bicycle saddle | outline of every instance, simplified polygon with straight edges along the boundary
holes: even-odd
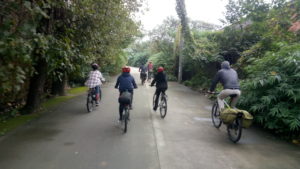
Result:
[[[237,96],[237,94],[236,94],[235,94],[228,95],[232,98]]]

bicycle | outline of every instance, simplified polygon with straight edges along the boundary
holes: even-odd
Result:
[[[122,113],[121,125],[123,126],[123,132],[126,133],[128,128],[128,124],[130,113],[130,106],[132,98],[132,94],[127,90],[119,97],[119,102],[121,107],[123,108]],[[123,96],[125,97],[120,97]]]
[[[92,112],[92,111],[94,108],[96,104],[96,93],[95,88],[89,88],[87,98],[86,107],[87,105],[87,110],[88,112]]]
[[[230,140],[235,143],[237,143],[240,139],[242,134],[243,118],[243,113],[239,112],[238,112],[233,122],[229,124],[226,124],[227,128],[227,132]],[[219,106],[217,100],[213,103],[211,114],[212,118],[212,122],[215,127],[218,128],[222,125],[223,122],[221,118],[220,117],[220,113]],[[230,108],[229,104],[224,100],[223,100],[226,108]],[[237,96],[235,95],[230,95],[231,98]],[[213,93],[216,94],[218,93]]]
[[[160,114],[161,118],[165,118],[165,117],[167,113],[167,94],[166,96],[165,92],[161,92],[161,93],[158,105],[160,112]],[[153,109],[155,105],[155,103],[156,93],[154,93],[153,100]]]

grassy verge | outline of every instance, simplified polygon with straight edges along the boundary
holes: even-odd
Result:
[[[41,111],[36,113],[28,115],[18,115],[13,118],[8,119],[3,121],[0,121],[0,136],[2,136],[6,134],[8,132],[12,130],[13,130],[19,126],[23,125],[28,122],[38,117],[42,114]],[[72,98],[87,91],[87,88],[85,87],[76,87],[78,88],[73,88],[67,91],[67,96],[58,96],[47,100],[41,104],[41,107],[43,111],[55,106]],[[19,114],[21,113],[16,113]]]
[[[12,130],[18,127],[19,126],[24,124],[38,117],[39,117],[40,114],[38,113],[34,113],[36,114],[25,115],[19,116],[14,117],[16,118],[8,119],[10,120],[0,122],[0,136],[5,135],[7,132]]]
[[[77,88],[73,88],[69,90],[68,89],[68,94],[75,95],[81,94],[87,91],[89,89],[86,87],[75,87]]]

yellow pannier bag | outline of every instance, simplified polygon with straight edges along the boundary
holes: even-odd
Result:
[[[220,119],[224,122],[222,123],[228,124],[232,123],[236,118],[237,117],[237,113],[238,113],[237,109],[228,108],[224,109],[223,111],[221,111],[220,115]]]
[[[253,119],[253,117],[248,111],[244,110],[228,108],[227,108],[223,110],[220,115],[220,119],[224,122],[222,123],[228,124],[232,123],[236,118],[238,113],[242,113],[243,115],[243,120],[242,124],[244,128],[249,128],[251,126]]]
[[[240,110],[238,111],[243,113],[243,120],[242,124],[244,128],[249,128],[251,125],[253,121],[253,117],[248,111],[244,110]]]

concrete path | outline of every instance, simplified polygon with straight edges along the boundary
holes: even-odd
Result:
[[[151,111],[154,89],[147,84],[141,87],[137,72],[135,68],[132,73],[139,85],[134,94],[134,108],[131,112],[131,119],[127,133],[123,134],[116,122],[118,114],[118,91],[113,88],[114,84],[110,83],[103,86],[103,99],[100,105],[95,111],[88,114],[85,105],[86,96],[82,95],[64,103],[42,117],[18,129],[4,137],[0,138],[0,169],[300,169],[300,147],[279,141],[268,134],[253,128],[245,130],[239,143],[235,144],[229,141],[224,125],[219,130],[213,127],[210,117],[211,102],[205,97],[177,83],[170,83],[168,92],[168,113],[165,119],[161,119],[158,112]]]

